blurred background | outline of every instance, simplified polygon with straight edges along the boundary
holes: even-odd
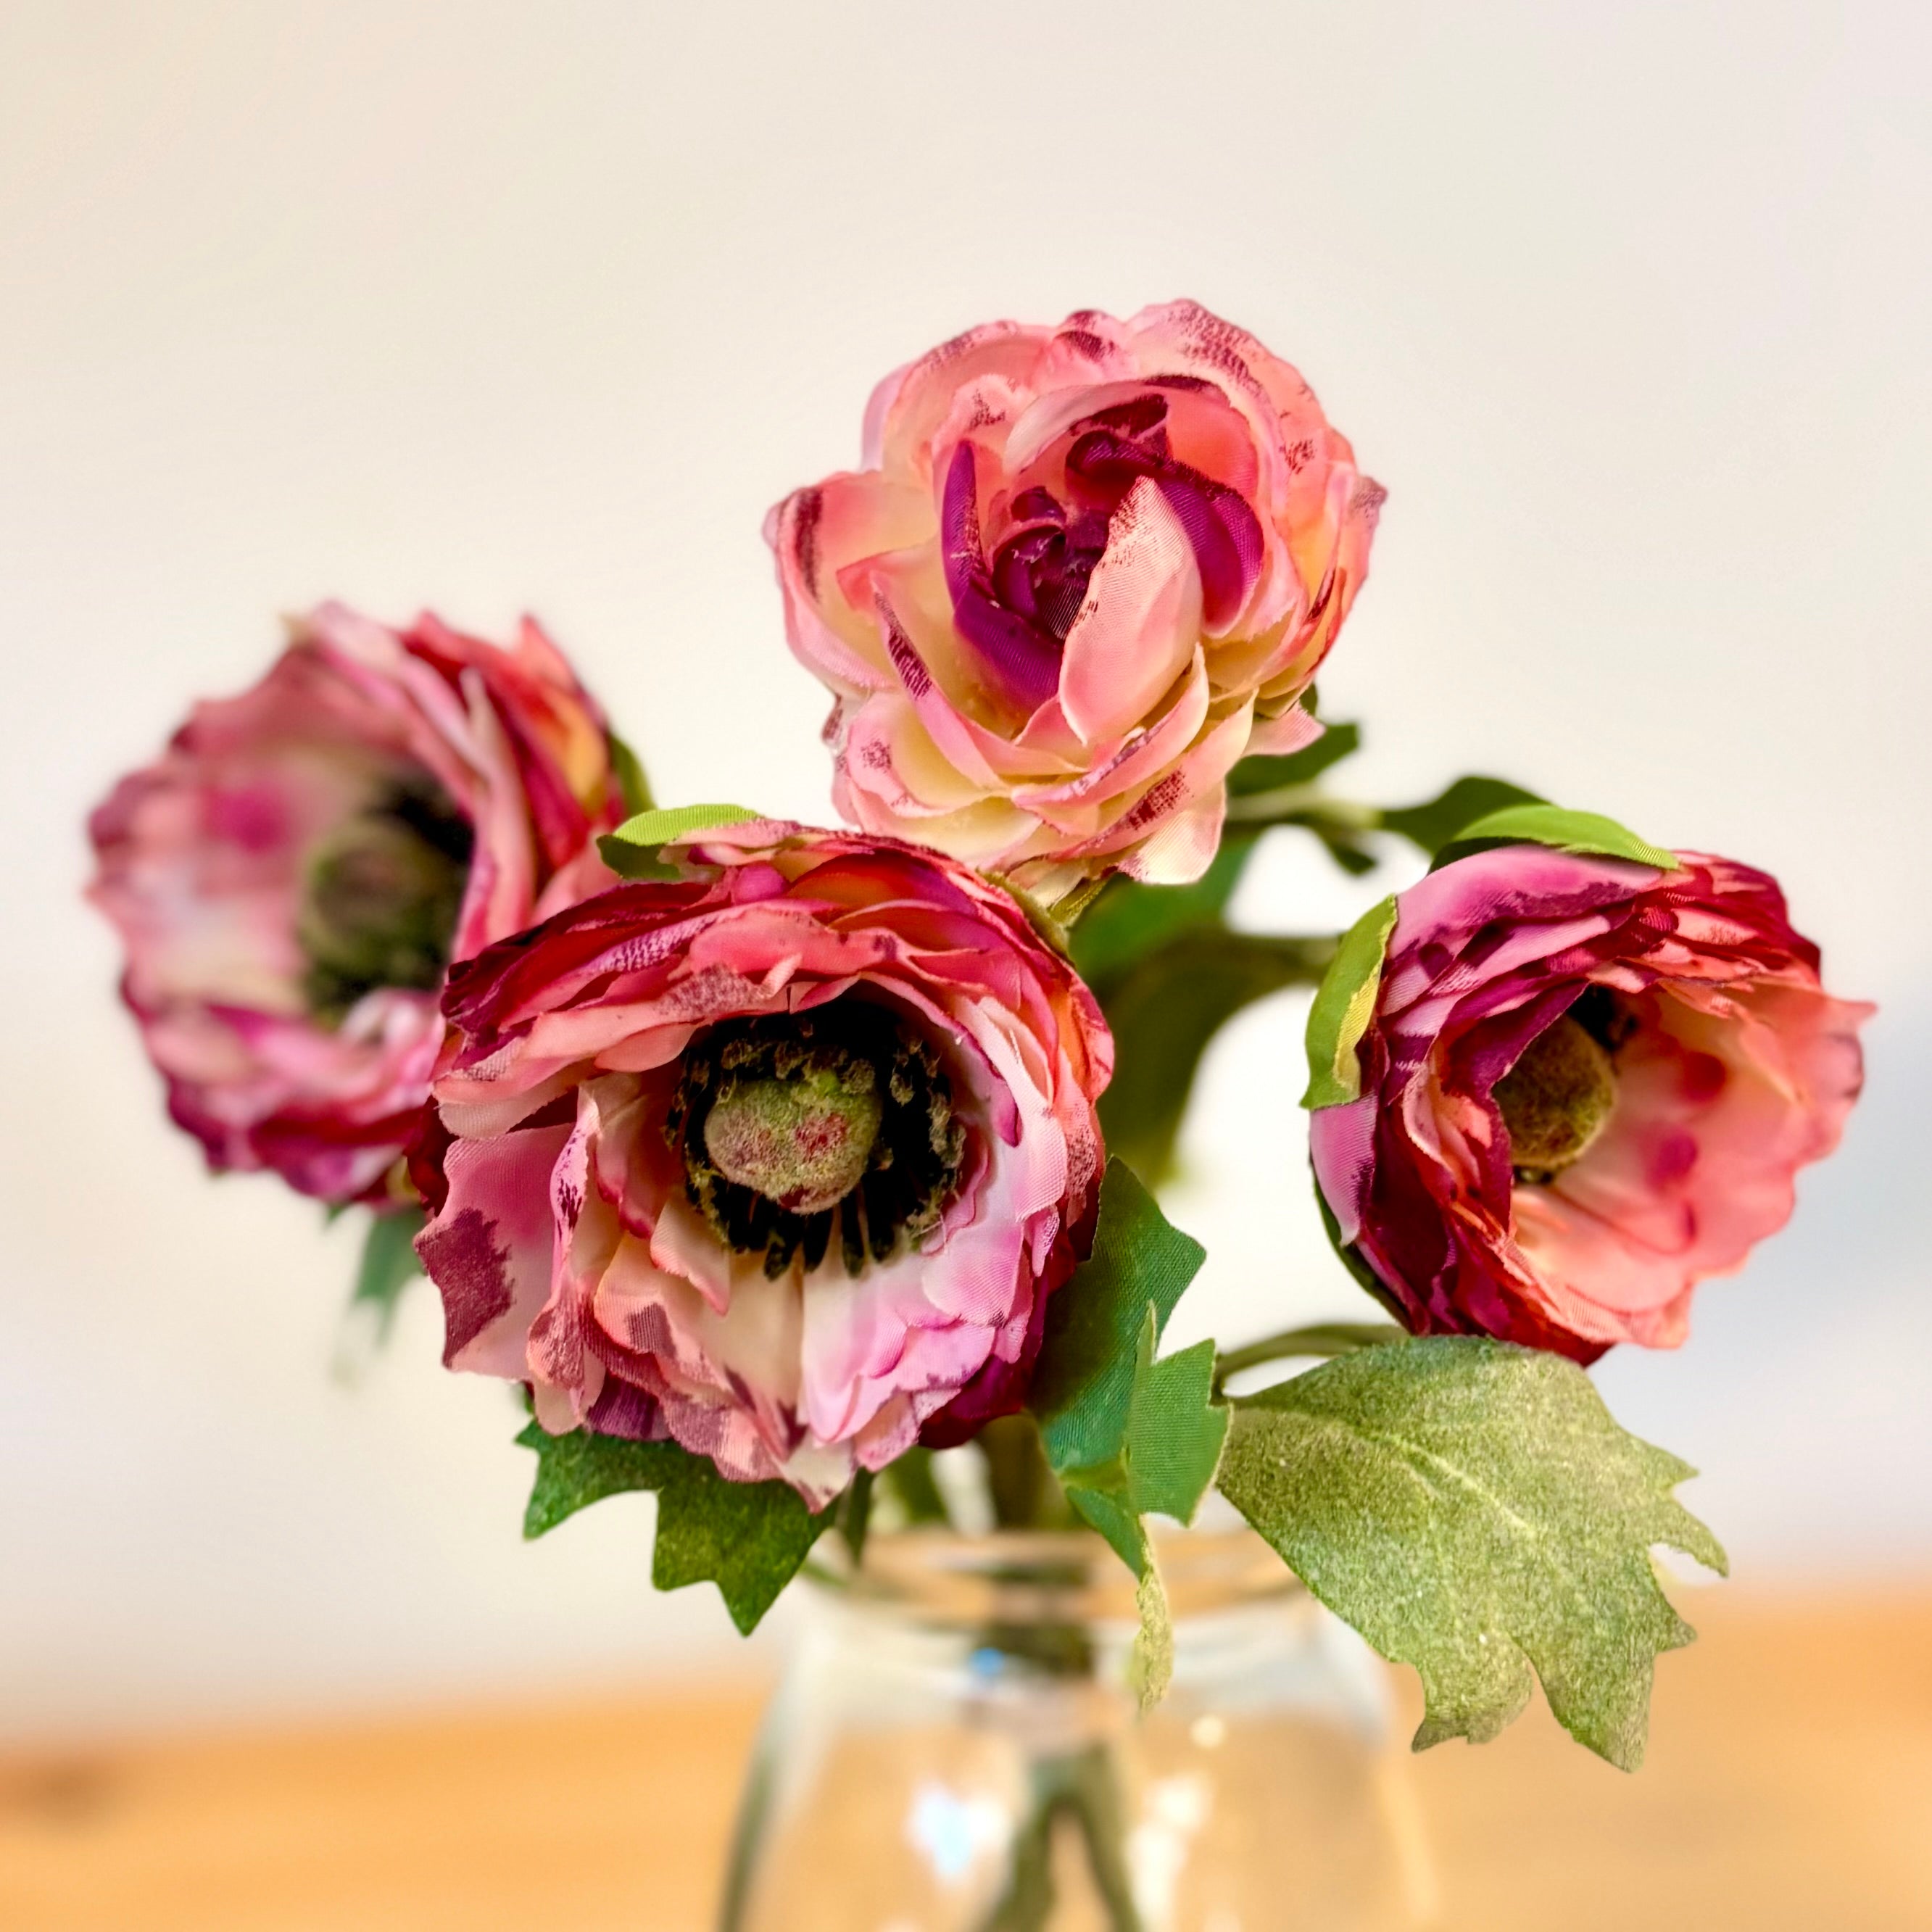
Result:
[[[1924,1258],[1924,1097],[1932,1088],[1932,899],[1923,886],[1932,710],[1930,14],[1905,4],[1245,5],[705,7],[8,0],[0,8],[0,755],[9,880],[0,987],[0,1738],[32,1739],[505,1696],[725,1665],[740,1654],[713,1594],[652,1594],[648,1498],[622,1498],[526,1546],[518,1532],[532,1468],[503,1388],[443,1373],[434,1298],[412,1294],[383,1353],[343,1322],[356,1237],[266,1179],[212,1181],[175,1131],[115,994],[116,947],[84,904],[84,814],[122,770],[150,757],[192,698],[249,683],[278,646],[278,616],[332,594],[398,622],[424,607],[492,636],[530,610],[550,626],[644,757],[661,800],[726,797],[823,818],[822,694],[787,655],[760,520],[782,492],[854,460],[866,395],[884,371],[973,322],[1195,296],[1298,364],[1389,496],[1368,585],[1322,683],[1324,711],[1367,727],[1337,788],[1406,803],[1474,769],[1777,871],[1838,992],[1876,998],[1867,1096],[1837,1160],[1803,1177],[1797,1220],[1736,1279],[1706,1287],[1680,1354],[1616,1354],[1598,1376],[1621,1420],[1709,1471],[1688,1492],[1752,1587],[1874,1585],[1932,1574],[1932,1271]],[[1298,1003],[1284,998],[1232,1027],[1208,1064],[1169,1208],[1210,1250],[1178,1340],[1362,1311],[1323,1244],[1304,1180]],[[1240,902],[1256,924],[1329,927],[1412,873],[1402,856],[1359,885],[1278,832]]]

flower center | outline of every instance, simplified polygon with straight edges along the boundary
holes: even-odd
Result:
[[[866,1169],[883,1115],[874,1070],[868,1062],[859,1060],[842,1073],[824,1071],[800,1072],[792,1078],[740,1081],[713,1104],[704,1121],[704,1144],[711,1163],[726,1180],[758,1192],[794,1214],[811,1216],[835,1206],[860,1183]]]
[[[956,1184],[966,1143],[938,1048],[886,1007],[850,997],[804,1013],[729,1022],[707,1030],[688,1049],[664,1132],[684,1160],[687,1196],[723,1241],[740,1252],[763,1254],[766,1274],[776,1278],[800,1254],[808,1272],[821,1264],[837,1232],[842,1263],[850,1275],[920,1240],[937,1226]]]
[[[1492,1091],[1510,1138],[1512,1165],[1519,1182],[1545,1182],[1576,1161],[1600,1136],[1613,1109],[1618,1088],[1611,1055],[1582,1022],[1565,1014],[1533,1040]]]
[[[296,938],[306,962],[302,991],[312,1016],[328,1024],[338,1024],[362,996],[380,986],[430,991],[440,986],[447,966],[473,846],[473,830],[442,790],[426,778],[413,785],[400,784],[330,833],[312,856],[296,922]]]

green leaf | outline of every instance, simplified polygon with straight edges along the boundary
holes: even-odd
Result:
[[[1137,1575],[1144,1574],[1148,1558],[1138,1518],[1151,1513],[1167,1515],[1184,1525],[1190,1522],[1214,1477],[1228,1428],[1228,1410],[1214,1400],[1214,1345],[1206,1340],[1165,1360],[1156,1360],[1156,1321],[1151,1305],[1146,1309],[1135,1359],[1127,1417],[1118,1443],[1105,1460],[1092,1466],[1060,1468],[1058,1472],[1074,1508],[1104,1535]]]
[[[1175,1146],[1203,1057],[1220,1028],[1246,1006],[1289,987],[1316,982],[1334,954],[1332,939],[1244,934],[1218,928],[1183,934],[1147,955],[1126,974],[1094,986],[1117,1044],[1116,1073],[1100,1102],[1100,1118],[1108,1142],[1151,1181],[1160,1182],[1171,1168]]]
[[[1117,1157],[1110,1160],[1104,1174],[1093,1253],[1048,1302],[1045,1334],[1030,1388],[1029,1406],[1039,1420],[1048,1459],[1056,1471],[1100,1465],[1117,1453],[1126,1432],[1133,1396],[1138,1343],[1147,1309],[1154,1308],[1156,1340],[1179,1298],[1206,1257],[1201,1244],[1172,1226],[1129,1166]]]
[[[693,832],[712,829],[755,818],[758,814],[750,808],[734,804],[700,803],[674,808],[654,808],[640,812],[616,828],[611,836],[625,843],[654,848],[680,840]]]
[[[1384,810],[1380,814],[1380,825],[1406,838],[1432,856],[1474,820],[1512,805],[1545,803],[1538,795],[1504,780],[1481,775],[1460,777],[1434,799],[1413,806]]]
[[[626,809],[634,816],[650,812],[654,801],[641,761],[629,744],[614,731],[608,731],[607,746],[610,764]]]
[[[1118,1450],[1099,1467],[1062,1472],[1065,1493],[1075,1510],[1108,1543],[1137,1580],[1136,1600],[1140,1625],[1129,1663],[1128,1678],[1144,1711],[1160,1701],[1172,1677],[1173,1636],[1168,1600],[1143,1519],[1156,1512],[1189,1524],[1215,1475],[1229,1427],[1229,1411],[1212,1400],[1214,1344],[1207,1340],[1162,1362],[1154,1360],[1155,1318],[1151,1304],[1146,1311],[1127,1426]]]
[[[1202,878],[1184,886],[1150,886],[1116,875],[1072,932],[1071,957],[1077,970],[1091,985],[1120,974],[1150,952],[1182,933],[1204,928],[1217,929],[1257,840],[1256,835],[1228,835]]]
[[[1129,1501],[1138,1514],[1161,1514],[1184,1525],[1191,1523],[1202,1500],[1212,1484],[1228,1430],[1230,1412],[1214,1399],[1214,1343],[1206,1340],[1168,1358],[1155,1359],[1156,1325],[1150,1309],[1137,1354],[1134,1392],[1121,1452]]]
[[[1189,1522],[1213,1480],[1228,1431],[1228,1411],[1214,1400],[1214,1346],[1205,1341],[1164,1360],[1155,1358],[1160,1336],[1180,1296],[1205,1257],[1203,1249],[1170,1225],[1130,1168],[1115,1159],[1105,1175],[1093,1256],[1048,1304],[1048,1327],[1029,1398],[1048,1459],[1076,1511],[1108,1542],[1139,1581],[1136,1600],[1142,1617],[1129,1673],[1144,1707],[1163,1694],[1172,1671],[1172,1622],[1142,1518],[1155,1512]]]
[[[1328,724],[1322,736],[1298,752],[1280,756],[1256,755],[1242,758],[1229,772],[1227,784],[1231,796],[1242,796],[1312,783],[1321,774],[1360,748],[1360,728],[1351,722]]]
[[[1310,1110],[1352,1102],[1360,1096],[1361,1077],[1356,1049],[1372,1017],[1388,940],[1397,920],[1397,899],[1391,895],[1368,910],[1345,934],[1316,994],[1306,1025],[1306,1048],[1310,1079],[1300,1103]]]
[[[1418,1750],[1455,1736],[1485,1742],[1518,1715],[1540,1677],[1554,1715],[1581,1742],[1621,1768],[1635,1769],[1642,1756],[1654,1656],[1692,1640],[1658,1584],[1649,1551],[1668,1544],[1722,1573],[1726,1561],[1714,1538],[1672,1496],[1688,1466],[1619,1429],[1582,1371],[1562,1357],[1470,1337],[1427,1338],[1346,1355],[1238,1404],[1218,1486],[1315,1594],[1388,1658],[1417,1668],[1426,1699]]]
[[[420,1207],[374,1214],[365,1237],[351,1301],[352,1305],[372,1305],[377,1312],[379,1335],[386,1338],[393,1323],[396,1306],[410,1282],[423,1272],[412,1242],[425,1224],[426,1216]]]
[[[1546,803],[1511,806],[1484,815],[1464,826],[1454,839],[1436,854],[1435,865],[1438,868],[1472,852],[1509,843],[1533,842],[1572,854],[1600,855],[1627,860],[1667,871],[1675,869],[1678,862],[1675,854],[1645,841],[1613,820],[1595,813],[1574,812]]]
[[[681,842],[691,833],[754,819],[759,814],[748,808],[728,804],[697,804],[676,808],[642,810],[598,841],[598,852],[610,868],[626,879],[663,880],[680,877],[678,869],[662,859],[662,847]]]
[[[615,1493],[640,1490],[656,1490],[659,1500],[652,1574],[655,1587],[668,1591],[706,1580],[716,1582],[736,1628],[748,1635],[769,1610],[836,1513],[836,1505],[814,1515],[788,1485],[779,1481],[735,1483],[721,1476],[710,1460],[668,1442],[638,1442],[582,1430],[552,1436],[532,1421],[516,1439],[538,1456],[538,1469],[524,1520],[525,1537],[538,1538],[586,1505]]]

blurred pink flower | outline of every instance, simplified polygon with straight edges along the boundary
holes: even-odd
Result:
[[[301,1192],[333,1202],[400,1203],[398,1156],[419,1122],[444,1028],[437,1000],[447,964],[613,880],[591,842],[625,816],[601,712],[534,622],[506,650],[460,634],[428,616],[402,633],[328,604],[293,625],[290,646],[257,684],[236,697],[200,703],[157,762],[123,778],[90,820],[98,868],[89,895],[119,928],[127,950],[123,992],[167,1085],[170,1113],[200,1142],[215,1169],[273,1169]]]
[[[1343,1242],[1365,1262],[1414,1332],[1478,1332],[1590,1360],[1618,1341],[1672,1347],[1685,1338],[1694,1285],[1735,1268],[1791,1213],[1796,1170],[1834,1148],[1862,1080],[1857,1029],[1874,1009],[1822,992],[1816,948],[1790,926],[1781,892],[1769,877],[1730,860],[1685,852],[1675,871],[1519,844],[1484,851],[1444,867],[1400,896],[1372,1019],[1359,1048],[1361,1097],[1315,1112],[1310,1130],[1315,1174]]]
[[[1112,1041],[1093,998],[1006,894],[936,854],[858,836],[754,820],[693,835],[677,854],[694,878],[613,889],[456,968],[445,1002],[456,1029],[434,1084],[441,1120],[422,1185],[438,1209],[418,1249],[446,1304],[448,1365],[531,1384],[543,1426],[678,1442],[736,1480],[782,1478],[816,1504],[844,1487],[856,1466],[883,1467],[920,1434],[947,1441],[1021,1402],[1050,1292],[1070,1272],[1096,1199],[1102,1148],[1093,1105],[1112,1070]]]
[[[1227,770],[1246,752],[1286,752],[1313,740],[1320,729],[1298,704],[1361,584],[1382,496],[1298,375],[1252,338],[1191,302],[1147,308],[1127,322],[1082,311],[1055,329],[1004,322],[970,330],[885,380],[867,411],[862,472],[837,475],[785,499],[769,519],[794,652],[836,695],[828,728],[839,812],[867,830],[919,839],[1053,898],[1081,879],[1116,868],[1152,881],[1187,881],[1205,869],[1220,837]]]

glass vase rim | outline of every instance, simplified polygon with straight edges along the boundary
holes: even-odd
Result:
[[[859,1609],[938,1626],[1010,1623],[1137,1624],[1136,1580],[1106,1542],[1091,1530],[1010,1528],[975,1532],[924,1526],[872,1533],[856,1564],[842,1540],[827,1537],[804,1573],[819,1595]],[[1306,1588],[1257,1534],[1244,1527],[1154,1531],[1151,1540],[1174,1622],[1307,1598]]]

